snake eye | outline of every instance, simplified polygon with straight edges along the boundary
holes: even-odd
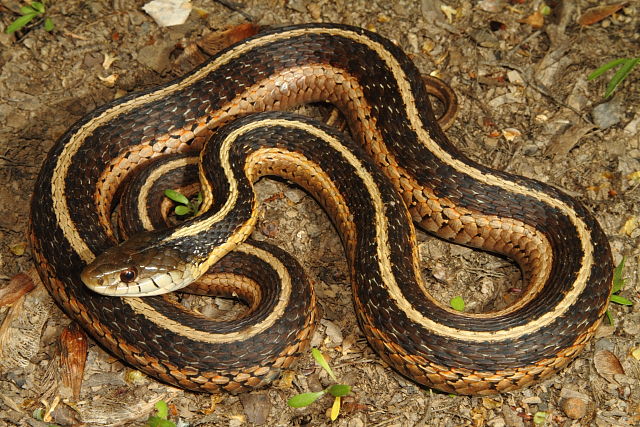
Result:
[[[137,270],[133,267],[127,269],[122,271],[120,274],[120,280],[125,283],[129,283],[135,280],[137,276]]]

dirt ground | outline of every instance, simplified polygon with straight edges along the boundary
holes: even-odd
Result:
[[[344,254],[338,237],[325,214],[307,194],[279,182],[264,180],[259,186],[266,208],[255,237],[277,243],[296,256],[316,283],[322,317],[312,345],[322,349],[342,382],[353,386],[353,394],[345,399],[340,417],[332,424],[327,416],[332,401],[327,397],[304,409],[289,409],[285,400],[297,393],[320,389],[330,382],[308,355],[271,388],[237,396],[196,394],[172,388],[130,370],[91,341],[80,400],[66,403],[78,413],[57,410],[49,424],[34,418],[34,410],[59,407],[59,335],[69,321],[41,286],[0,311],[0,425],[33,426],[70,423],[71,416],[89,425],[144,425],[158,400],[169,402],[170,419],[182,426],[302,425],[375,426],[619,426],[640,425],[640,298],[639,264],[640,260],[640,68],[623,83],[609,101],[602,98],[609,75],[589,82],[586,75],[610,59],[638,56],[640,43],[640,4],[632,0],[614,15],[594,24],[579,26],[577,18],[600,1],[548,2],[551,11],[540,27],[528,20],[543,2],[519,0],[369,1],[247,0],[235,11],[219,3],[197,0],[186,24],[162,29],[141,10],[142,1],[102,0],[87,2],[68,0],[46,5],[56,28],[49,34],[39,24],[15,37],[0,33],[0,290],[17,274],[33,268],[26,234],[32,185],[48,150],[66,129],[85,114],[116,97],[172,79],[171,63],[179,49],[206,34],[248,21],[265,27],[308,22],[340,22],[369,28],[397,42],[425,73],[433,73],[448,82],[459,96],[460,112],[448,135],[463,152],[485,165],[545,181],[575,196],[593,211],[608,235],[616,264],[625,256],[626,287],[620,294],[636,304],[631,307],[611,305],[615,325],[604,324],[579,358],[555,377],[526,389],[489,398],[455,396],[432,392],[408,381],[386,366],[367,344],[355,321]],[[510,261],[420,235],[425,277],[437,299],[446,302],[461,294],[472,312],[496,309],[519,285],[519,271]],[[0,30],[17,17],[17,0],[0,0]]]

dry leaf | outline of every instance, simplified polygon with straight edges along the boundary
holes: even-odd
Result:
[[[630,236],[634,230],[635,230],[638,224],[638,218],[635,216],[633,216],[626,220],[626,221],[620,230],[620,233],[625,235]]]
[[[636,171],[632,173],[628,175],[627,174],[627,179],[631,180],[635,180],[640,181],[640,171]]]
[[[447,5],[441,5],[440,8],[442,12],[446,16],[449,23],[453,23],[453,17],[458,14],[457,10]]]
[[[254,35],[258,32],[259,28],[258,26],[250,23],[239,24],[226,30],[213,32],[206,35],[196,42],[199,47],[205,52],[210,55],[213,55],[219,51],[231,45]]]
[[[0,289],[0,307],[12,304],[21,297],[35,288],[35,284],[31,278],[26,274],[20,273],[12,277],[8,285]]]
[[[109,70],[109,69],[113,63],[114,62],[119,59],[118,57],[109,53],[105,53],[103,61],[102,66],[104,70]]]
[[[502,134],[505,139],[510,142],[514,140],[516,138],[521,136],[521,132],[517,129],[513,128],[507,128],[502,130]]]
[[[546,154],[551,155],[565,155],[578,144],[579,140],[591,130],[593,129],[593,125],[587,124],[576,123],[556,138],[546,149]]]
[[[624,374],[624,371],[620,362],[616,356],[610,351],[606,350],[598,350],[594,355],[594,364],[597,372],[604,377],[611,376],[617,374]]]
[[[17,256],[23,256],[26,250],[27,244],[23,242],[10,246],[10,248],[9,248],[12,253]]]
[[[60,354],[61,376],[63,388],[60,391],[64,390],[75,400],[79,399],[85,365],[87,356],[88,342],[87,336],[77,323],[73,323],[64,329],[60,337]]]
[[[526,18],[517,21],[517,22],[527,24],[531,26],[532,28],[537,29],[541,28],[544,24],[544,16],[538,11],[536,11],[536,12]]]
[[[105,86],[110,87],[114,87],[117,80],[119,76],[118,74],[112,74],[106,77],[97,76],[103,82]]]
[[[597,6],[586,10],[578,19],[577,21],[580,25],[585,26],[591,25],[600,21],[610,16],[621,9],[626,5],[626,1],[622,3],[607,5]]]

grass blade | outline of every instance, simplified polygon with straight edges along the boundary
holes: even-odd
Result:
[[[640,62],[640,58],[634,58],[630,59],[625,59],[625,61],[621,68],[615,73],[608,85],[604,96],[607,98],[612,94],[621,81],[625,79],[635,66]]]
[[[322,353],[318,349],[314,348],[311,351],[314,358],[321,367],[330,375],[333,380],[337,382],[337,379],[332,370],[326,361]]]
[[[625,62],[627,58],[620,58],[603,65],[595,70],[588,76],[588,80],[592,80],[600,76],[610,69],[615,67]]]
[[[615,303],[628,306],[632,306],[633,302],[621,296],[617,295],[611,295],[610,297],[610,301],[614,303]]]
[[[625,257],[623,257],[619,264],[615,268],[613,274],[613,278],[612,280],[613,284],[611,293],[614,294],[618,292],[623,288],[625,280],[623,276],[623,270],[625,262]]]

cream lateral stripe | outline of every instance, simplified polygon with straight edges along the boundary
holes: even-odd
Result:
[[[198,163],[198,159],[195,155],[194,157],[183,157],[175,160],[169,161],[153,171],[140,189],[140,193],[137,199],[137,207],[139,214],[139,216],[145,230],[152,230],[153,226],[147,209],[147,204],[149,192],[157,180],[167,171],[193,164]]]
[[[566,304],[567,296],[560,302],[554,311],[522,326],[494,332],[488,332],[461,330],[438,323],[424,316],[404,297],[392,272],[390,250],[387,231],[387,224],[383,201],[373,178],[364,168],[358,159],[336,139],[317,128],[304,123],[285,120],[267,119],[250,123],[232,132],[224,142],[226,144],[229,139],[235,139],[240,134],[262,126],[281,126],[301,129],[327,142],[330,146],[341,154],[355,169],[367,188],[375,208],[375,217],[378,259],[381,277],[388,277],[387,287],[391,296],[410,319],[438,335],[471,341],[488,341],[492,342],[516,338],[524,334],[533,332],[549,324],[558,316],[565,312],[570,304]],[[571,292],[576,292],[576,288],[584,289],[584,282],[573,288]],[[581,221],[575,218],[577,222],[583,225]],[[418,272],[414,275],[418,277]],[[575,217],[575,213],[571,212]]]
[[[250,326],[242,330],[225,334],[216,334],[194,329],[167,317],[155,310],[140,298],[134,297],[125,297],[121,299],[136,313],[141,315],[161,328],[166,329],[177,335],[193,340],[213,344],[225,343],[248,339],[261,333],[272,327],[278,319],[282,317],[291,297],[291,279],[285,267],[278,259],[268,252],[256,247],[243,243],[236,248],[236,250],[259,258],[270,265],[277,272],[281,282],[281,291],[276,305],[271,313],[261,322]]]
[[[67,227],[61,227],[64,235],[77,254],[87,263],[91,262],[95,257],[73,224],[66,198],[66,185],[65,181],[72,159],[84,142],[97,128],[121,115],[141,106],[155,101],[196,82],[208,74],[241,54],[258,47],[281,39],[285,39],[309,33],[319,33],[318,29],[308,28],[304,28],[277,34],[273,34],[248,41],[225,53],[193,74],[174,84],[135,98],[106,110],[99,116],[89,121],[79,128],[71,137],[58,158],[52,174],[52,205],[58,224],[67,224]],[[332,34],[346,34],[351,33],[344,30],[332,29],[323,29],[321,33]]]
[[[511,181],[505,180],[497,176],[485,173],[454,158],[440,147],[430,136],[420,119],[409,83],[401,68],[393,56],[382,46],[366,37],[355,35],[354,39],[367,45],[376,52],[392,71],[397,82],[406,110],[406,117],[410,120],[412,128],[416,130],[418,137],[432,153],[445,163],[483,183],[500,187],[541,200],[565,213],[576,227],[584,254],[579,272],[572,288],[552,310],[525,325],[495,332],[480,332],[454,329],[431,321],[418,312],[405,298],[394,279],[389,285],[389,291],[392,296],[411,319],[428,327],[437,334],[474,341],[496,341],[516,338],[522,335],[533,332],[551,323],[566,312],[571,305],[584,290],[588,279],[593,261],[593,248],[589,237],[588,228],[573,209],[560,201],[551,197],[544,193],[529,189]]]

